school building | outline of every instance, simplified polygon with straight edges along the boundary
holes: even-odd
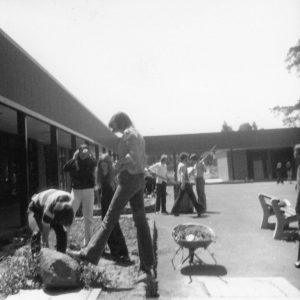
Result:
[[[0,233],[9,228],[21,227],[25,224],[27,216],[26,211],[28,202],[32,194],[46,188],[52,187],[70,190],[70,180],[62,170],[63,165],[71,158],[76,148],[83,143],[87,143],[96,156],[103,151],[114,151],[117,140],[116,136],[91,112],[85,107],[38,63],[4,32],[0,30],[0,179]]]
[[[285,165],[287,161],[291,162],[293,170],[293,178],[296,176],[295,172],[296,168],[293,157],[293,146],[300,143],[300,128],[284,128],[280,129],[274,129],[250,131],[225,132],[158,136],[145,136],[148,158],[151,163],[159,158],[162,153],[168,154],[172,165],[175,171],[178,160],[178,154],[181,152],[196,153],[200,154],[207,151],[216,145],[217,150],[215,154],[218,173],[218,177],[223,181],[227,181],[252,180],[257,181],[274,180],[276,176],[276,164],[280,161]]]

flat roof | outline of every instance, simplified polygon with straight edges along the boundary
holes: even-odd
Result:
[[[0,67],[1,71],[0,76],[0,102],[9,106],[17,105],[16,109],[23,110],[27,110],[28,114],[44,120],[73,133],[77,133],[114,150],[117,142],[117,137],[110,131],[108,127],[104,124],[75,97],[57,80],[48,72],[33,58],[0,28],[0,44],[1,48],[0,55]]]
[[[179,153],[184,151],[189,152],[203,152],[209,150],[212,146],[216,145],[218,149],[259,149],[292,147],[296,144],[300,144],[300,128],[281,128],[279,129],[264,129],[252,131],[215,132],[213,133],[186,134],[176,135],[150,136],[145,136],[146,144],[146,151],[148,155],[158,155],[164,153],[170,154],[175,153]]]

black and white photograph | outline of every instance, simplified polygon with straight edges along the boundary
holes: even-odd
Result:
[[[0,0],[0,300],[27,300],[166,299],[300,299],[300,0]]]

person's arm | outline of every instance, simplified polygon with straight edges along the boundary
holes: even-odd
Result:
[[[74,158],[70,159],[63,167],[63,171],[65,172],[69,172],[73,169],[74,163]]]
[[[150,173],[150,174],[155,175],[157,174],[157,170],[158,166],[157,163],[155,164],[150,166],[148,169]]]
[[[42,222],[42,242],[44,247],[49,247],[49,241],[48,241],[50,229],[50,224],[43,221]]]

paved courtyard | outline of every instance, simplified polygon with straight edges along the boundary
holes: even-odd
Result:
[[[300,270],[294,267],[298,249],[298,244],[294,242],[279,241],[272,238],[272,230],[260,230],[262,212],[257,196],[259,192],[270,194],[289,199],[291,203],[295,204],[296,191],[293,184],[278,185],[272,182],[266,183],[228,184],[207,185],[208,213],[200,219],[191,214],[181,215],[179,217],[159,215],[154,216],[159,231],[158,252],[158,267],[159,291],[162,298],[204,297],[238,297],[263,298],[267,297],[278,298],[291,298],[300,299]],[[204,250],[199,250],[199,256],[209,265],[189,267],[188,263],[174,270],[170,261],[177,247],[171,235],[172,228],[179,223],[194,222],[210,226],[215,232],[218,240],[208,248],[214,253],[217,261],[216,266],[211,258]],[[167,208],[170,212],[173,202],[173,194],[172,189],[168,188]],[[177,265],[179,264],[181,256],[177,257]]]

